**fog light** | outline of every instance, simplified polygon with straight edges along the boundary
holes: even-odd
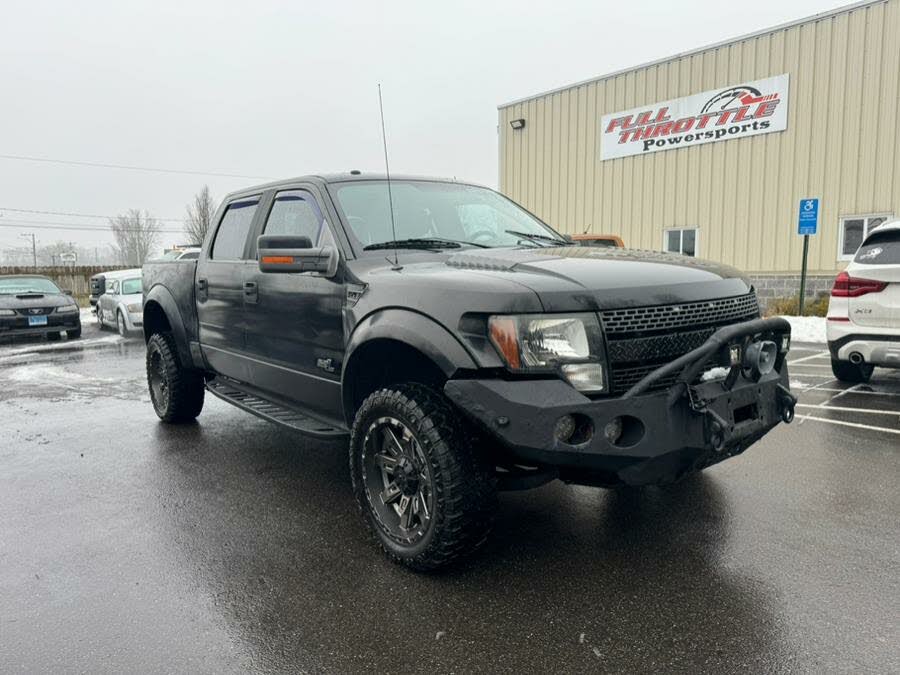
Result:
[[[576,390],[584,392],[599,392],[604,390],[603,368],[601,364],[593,363],[578,363],[574,364],[565,364],[560,368],[566,379]]]
[[[777,348],[774,342],[770,341],[761,341],[753,343],[747,348],[744,359],[744,367],[750,369],[755,373],[761,375],[765,375],[771,372],[774,368],[777,355]]]
[[[572,437],[576,429],[576,422],[573,416],[568,414],[560,417],[555,424],[554,433],[557,439],[566,443]]]
[[[742,351],[740,345],[731,345],[729,348],[729,358],[730,366],[734,367],[740,365],[742,362]]]
[[[620,417],[616,417],[607,423],[604,428],[604,435],[609,443],[614,444],[619,440],[622,434],[623,427],[622,418]]]
[[[781,353],[786,353],[789,351],[790,347],[791,338],[790,334],[785,334],[781,336],[780,349]]]

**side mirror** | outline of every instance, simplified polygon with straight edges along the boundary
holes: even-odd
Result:
[[[262,235],[257,239],[258,263],[260,271],[264,273],[287,273],[314,272],[330,278],[336,274],[339,258],[337,249],[332,246],[312,247],[309,237],[290,235]]]
[[[72,296],[73,295],[73,291],[69,289],[70,290],[63,290],[63,293],[68,296]]]

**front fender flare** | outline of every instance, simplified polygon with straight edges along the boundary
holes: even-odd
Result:
[[[342,379],[343,384],[355,351],[362,345],[376,339],[388,339],[404,343],[416,349],[433,361],[449,379],[458,369],[477,369],[477,363],[459,340],[447,328],[428,317],[413,311],[397,308],[391,308],[375,312],[365,317],[357,326],[351,335],[346,349]]]

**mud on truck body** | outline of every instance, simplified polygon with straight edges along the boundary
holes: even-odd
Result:
[[[168,423],[190,422],[201,413],[205,391],[258,416],[312,437],[346,441],[353,490],[366,523],[388,556],[418,571],[445,566],[478,547],[489,533],[497,490],[534,487],[554,479],[605,487],[665,484],[741,453],[780,422],[792,420],[795,400],[790,391],[786,361],[791,327],[782,319],[761,319],[754,289],[737,270],[701,260],[655,252],[579,247],[506,198],[486,188],[453,181],[402,177],[386,182],[380,175],[305,176],[236,192],[224,200],[197,260],[149,263],[144,269],[144,326],[150,396],[159,418]]]

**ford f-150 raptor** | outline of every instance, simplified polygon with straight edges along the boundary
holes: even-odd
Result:
[[[599,486],[663,484],[742,452],[781,421],[791,422],[796,399],[790,393],[786,360],[791,328],[784,319],[761,319],[753,286],[735,269],[687,257],[653,252],[578,246],[505,197],[489,189],[460,182],[407,177],[386,179],[354,173],[305,177],[241,190],[224,199],[197,260],[147,263],[142,274],[149,392],[157,415],[169,424],[190,421],[200,415],[206,391],[248,412],[319,439],[348,439],[352,487],[365,521],[388,556],[416,570],[439,568],[478,547],[489,533],[497,490],[533,487],[554,479]]]

